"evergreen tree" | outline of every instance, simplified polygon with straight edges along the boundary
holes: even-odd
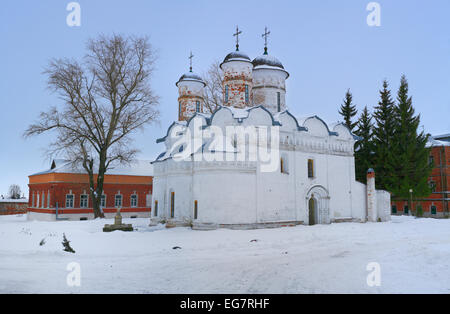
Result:
[[[376,176],[376,184],[378,189],[383,189],[391,191],[393,183],[392,179],[393,165],[393,145],[395,128],[394,103],[388,83],[385,79],[383,83],[383,88],[380,92],[380,100],[378,104],[375,108],[374,116],[376,124],[373,131],[374,155],[374,161]]]
[[[355,146],[355,159],[356,179],[362,183],[366,183],[366,174],[368,169],[374,167],[373,161],[374,157],[374,149],[372,140],[373,134],[373,128],[372,119],[366,105],[357,123],[357,129],[354,133],[360,138],[357,142]]]
[[[340,115],[344,118],[345,124],[352,132],[357,123],[352,122],[354,116],[356,116],[357,112],[356,106],[352,104],[352,95],[350,91],[350,89],[348,89],[345,96],[344,101],[343,99],[344,103],[341,106],[339,112]]]
[[[395,106],[395,127],[393,153],[394,169],[392,176],[393,181],[392,190],[391,190],[396,197],[408,198],[410,194],[409,190],[412,189],[414,196],[424,196],[429,195],[428,177],[430,176],[431,167],[428,162],[429,150],[426,146],[429,137],[422,131],[418,132],[420,121],[420,115],[415,115],[415,111],[412,105],[412,98],[408,95],[409,87],[406,77],[403,75],[401,79],[400,86],[397,95],[397,106]]]

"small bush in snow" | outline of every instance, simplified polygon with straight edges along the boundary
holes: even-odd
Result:
[[[74,253],[76,252],[73,249],[70,245],[70,241],[68,241],[64,233],[63,235],[63,242],[62,242],[64,249],[65,252]]]
[[[46,243],[45,238],[41,240],[39,244],[41,246],[45,245]]]

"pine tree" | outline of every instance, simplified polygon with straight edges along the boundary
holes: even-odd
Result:
[[[415,115],[415,111],[412,105],[412,98],[408,95],[409,89],[407,78],[403,75],[401,79],[400,86],[397,95],[397,106],[395,106],[395,129],[393,150],[394,170],[392,176],[393,180],[392,191],[396,197],[408,198],[410,194],[409,190],[412,189],[414,196],[424,196],[429,195],[428,178],[430,174],[431,168],[428,162],[429,150],[426,146],[429,137],[422,131],[418,132],[420,121],[420,115]]]
[[[339,112],[340,115],[344,118],[345,124],[349,129],[351,132],[354,129],[357,123],[352,122],[353,117],[356,116],[357,112],[356,106],[352,104],[352,95],[350,91],[350,89],[348,89],[345,96],[344,101],[343,99],[344,103],[341,106]]]
[[[378,104],[375,108],[374,116],[376,124],[373,131],[374,155],[374,161],[376,176],[377,177],[376,182],[377,188],[391,191],[393,183],[392,181],[393,163],[393,145],[395,128],[394,103],[388,83],[385,79],[383,83],[383,88],[380,92],[380,100]]]
[[[357,129],[355,132],[356,135],[360,137],[355,146],[355,159],[356,179],[364,184],[366,181],[366,174],[368,169],[374,167],[373,161],[374,157],[373,136],[373,128],[372,119],[366,105],[357,123]]]

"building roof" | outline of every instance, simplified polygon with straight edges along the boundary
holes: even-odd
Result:
[[[192,72],[188,72],[184,74],[180,77],[180,78],[176,84],[178,86],[179,83],[185,81],[191,81],[198,82],[204,84],[205,87],[206,85],[206,84],[200,76]]]
[[[430,137],[426,146],[428,147],[445,146],[450,146],[450,133],[446,134],[440,135]]]
[[[256,57],[252,62],[254,66],[254,67],[263,66],[269,66],[284,69],[284,67],[282,63],[276,58],[267,54],[263,54],[263,55]]]
[[[240,61],[247,62],[251,63],[251,60],[247,54],[243,52],[239,51],[234,51],[230,53],[224,58],[224,60],[220,66],[222,66],[222,64],[233,61]]]
[[[137,160],[128,165],[118,165],[113,167],[106,172],[106,175],[113,175],[136,176],[153,176],[153,166],[149,160]],[[70,161],[66,160],[59,159],[57,160],[53,160],[50,169],[37,173],[30,175],[33,176],[54,173],[84,174],[86,174],[86,172],[81,165],[74,167]],[[97,173],[97,170],[94,171]]]

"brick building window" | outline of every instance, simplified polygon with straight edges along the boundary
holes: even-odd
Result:
[[[35,207],[35,194],[33,191],[32,198],[32,207]]]
[[[36,208],[39,208],[40,204],[40,194],[38,191],[37,193]]]
[[[138,203],[138,195],[134,194],[132,195],[131,196],[131,207],[137,207]]]
[[[122,195],[118,194],[119,195],[115,195],[115,205],[116,209],[118,207],[122,207]]]
[[[47,208],[50,208],[50,191],[48,191],[47,196]]]
[[[45,208],[45,194],[46,193],[42,192],[42,200],[41,207],[44,208]]]
[[[404,205],[404,211],[403,209],[404,213],[405,214],[409,214],[409,206],[408,205]]]
[[[80,196],[80,208],[87,208],[88,206],[88,195],[84,194]]]
[[[436,192],[436,182],[434,181],[429,181],[429,188],[431,189],[432,193]]]
[[[437,213],[437,207],[434,205],[433,204],[430,208],[431,215],[436,215]]]
[[[67,195],[66,196],[66,206],[64,207],[69,208],[73,208],[74,206],[74,196],[73,194],[69,194]]]
[[[392,205],[392,214],[397,214],[397,206],[396,205]]]
[[[315,173],[314,172],[314,160],[312,159],[308,159],[308,164],[307,162],[308,170],[308,178],[314,178]]]
[[[434,156],[432,155],[430,155],[428,160],[430,165],[433,166],[434,166]]]
[[[100,207],[104,208],[105,206],[106,208],[106,195],[102,194],[104,195],[101,195],[100,203]]]

